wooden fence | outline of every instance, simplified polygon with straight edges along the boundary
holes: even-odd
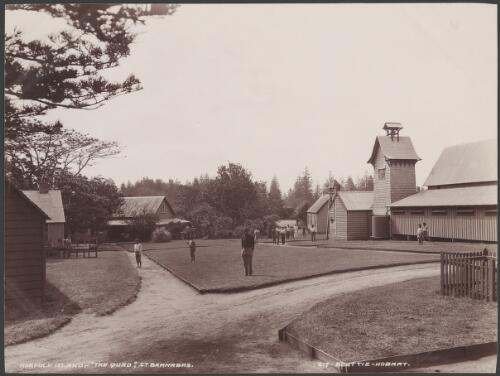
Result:
[[[445,252],[441,252],[441,293],[444,295],[450,295],[460,297],[467,297],[489,301],[497,301],[497,253],[485,249],[481,252],[455,253]]]

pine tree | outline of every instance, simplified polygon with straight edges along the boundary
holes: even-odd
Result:
[[[279,214],[282,213],[283,205],[283,201],[281,191],[280,189],[278,180],[276,176],[274,176],[271,182],[269,192],[269,203],[272,215],[273,214],[281,215]]]

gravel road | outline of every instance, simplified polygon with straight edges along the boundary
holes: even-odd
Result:
[[[83,313],[76,316],[69,324],[48,337],[5,348],[5,366],[7,372],[108,373],[217,373],[272,372],[289,373],[332,372],[331,368],[325,369],[316,361],[278,341],[278,330],[316,303],[325,298],[367,288],[415,278],[437,275],[440,267],[436,264],[404,266],[333,275],[285,284],[237,294],[213,294],[201,295],[146,258],[140,273],[142,280],[141,290],[136,301],[109,316],[99,317]],[[36,364],[38,368],[26,368]]]

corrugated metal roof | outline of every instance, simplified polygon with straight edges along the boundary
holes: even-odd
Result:
[[[156,224],[157,226],[161,226],[170,224],[171,223],[180,224],[184,224],[191,223],[190,221],[178,218],[171,218],[169,219],[165,219],[159,220]]]
[[[65,218],[63,205],[62,201],[61,190],[50,190],[46,193],[41,193],[37,190],[26,190],[22,192],[50,218],[45,222],[50,223],[65,223]]]
[[[297,223],[297,221],[295,220],[291,220],[284,219],[276,221],[276,225],[279,227],[283,227],[290,226],[292,227],[296,225]]]
[[[497,205],[497,184],[491,184],[493,185],[454,188],[436,189],[425,190],[388,205],[391,207],[428,207],[451,206],[470,206]]]
[[[390,136],[377,136],[372,152],[371,156],[367,163],[373,163],[376,155],[377,147],[379,144],[382,153],[386,159],[407,160],[415,160],[417,161],[421,159],[416,153],[412,143],[410,137],[399,136],[399,139],[395,136],[392,140]]]
[[[25,192],[22,191],[13,183],[6,177],[4,178],[5,186],[5,192],[10,189],[19,194],[22,200],[25,200],[25,202],[37,211],[42,217],[46,219],[50,219],[50,217],[38,206],[23,193]]]
[[[323,195],[317,200],[313,203],[313,205],[306,211],[309,213],[318,213],[325,204],[328,203],[329,199],[329,195]]]
[[[424,183],[425,186],[431,186],[477,182],[489,182],[498,180],[497,171],[497,140],[486,140],[482,141],[448,147],[444,149]]]
[[[374,195],[373,191],[339,191],[338,194],[345,206],[348,211],[363,211],[372,209]]]
[[[107,223],[108,226],[126,226],[131,222],[128,220],[108,220]]]
[[[122,209],[113,216],[118,217],[132,217],[136,215],[144,212],[148,214],[156,214],[162,202],[165,198],[165,196],[140,196],[138,197],[123,197],[124,202],[121,208]]]

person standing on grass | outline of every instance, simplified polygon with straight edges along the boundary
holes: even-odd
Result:
[[[285,243],[286,235],[286,231],[287,231],[285,227],[282,227],[280,233],[283,246]]]
[[[314,242],[316,241],[316,228],[314,224],[311,227],[311,241]]]
[[[305,224],[302,228],[302,235],[304,239],[306,236],[306,227]]]
[[[245,276],[251,276],[253,272],[252,269],[252,262],[255,243],[254,237],[250,234],[250,230],[247,228],[245,228],[241,243],[242,245],[242,249],[241,253],[244,265],[245,272]]]
[[[423,221],[422,234],[423,240],[428,241],[429,237],[428,239],[428,228],[426,223],[424,222]]]
[[[299,225],[295,224],[294,229],[294,239],[298,239],[298,235],[299,231],[298,226]]]
[[[196,245],[195,241],[192,239],[190,239],[187,243],[189,247],[190,251],[190,253],[191,263],[195,263],[195,259]]]
[[[418,224],[417,233],[417,240],[419,244],[423,244],[423,232],[422,225],[420,224]]]
[[[272,239],[273,244],[276,244],[276,229],[275,229],[271,227],[271,231],[270,229],[271,233]]]
[[[257,243],[258,243],[260,232],[260,230],[256,228],[255,230],[254,228],[254,242]]]
[[[136,257],[137,267],[140,268],[142,267],[142,257],[143,247],[138,238],[135,239],[134,249],[135,257]]]

